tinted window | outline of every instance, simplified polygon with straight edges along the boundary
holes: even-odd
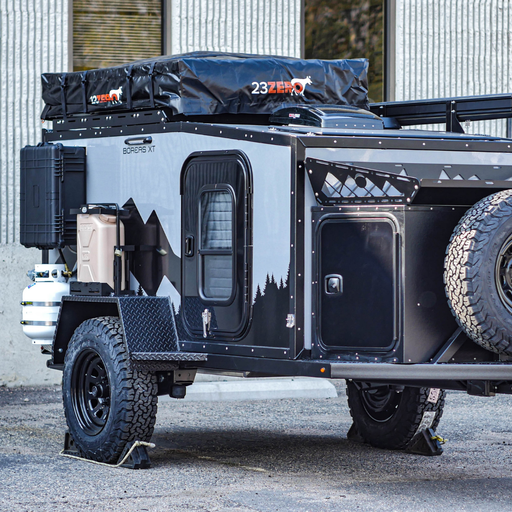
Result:
[[[305,0],[305,58],[331,59],[368,57],[370,65],[368,74],[369,86],[369,97],[371,101],[383,101],[384,83],[384,0]]]

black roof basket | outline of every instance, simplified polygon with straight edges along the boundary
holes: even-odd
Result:
[[[446,123],[446,131],[460,133],[465,133],[460,123],[466,121],[476,121],[512,118],[512,94],[494,95],[446,98],[436,99],[378,103],[370,104],[370,110],[382,118],[386,128],[399,128],[403,126],[426,124]]]

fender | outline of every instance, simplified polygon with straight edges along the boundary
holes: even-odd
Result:
[[[68,344],[76,328],[86,320],[101,316],[115,316],[120,318],[124,328],[124,340],[130,355],[140,353],[151,353],[166,354],[178,352],[178,338],[173,310],[168,297],[151,297],[145,296],[115,297],[63,296],[53,342],[52,358],[48,362],[48,367],[56,369],[62,369]]]

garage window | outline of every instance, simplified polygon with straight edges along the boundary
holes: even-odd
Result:
[[[74,71],[80,71],[123,64],[136,60],[160,56],[162,52],[162,0],[73,0],[73,65]]]

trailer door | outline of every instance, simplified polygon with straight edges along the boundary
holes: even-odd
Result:
[[[249,320],[249,303],[250,291],[249,268],[251,253],[250,213],[251,197],[251,178],[248,160],[241,152],[223,152],[193,154],[186,163],[182,175],[182,309],[184,325],[189,335],[195,338],[206,338],[210,340],[236,340],[242,338]]]

